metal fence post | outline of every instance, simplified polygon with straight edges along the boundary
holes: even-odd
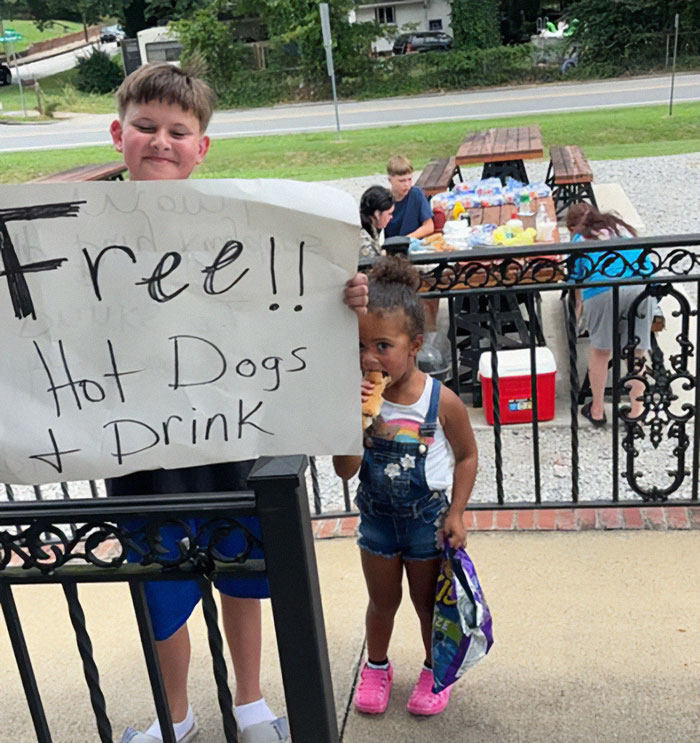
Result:
[[[271,598],[291,733],[294,740],[318,743],[338,743],[338,732],[320,593],[304,473],[307,463],[305,456],[273,457],[259,458],[247,482],[255,492],[264,545],[266,566],[271,588]]]
[[[0,585],[0,600],[11,644],[16,660],[20,676],[25,692],[38,743],[52,743],[52,739],[49,729],[28,650],[22,629],[11,586],[3,581]]]

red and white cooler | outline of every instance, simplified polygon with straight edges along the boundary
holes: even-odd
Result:
[[[500,419],[502,424],[532,422],[533,408],[531,382],[530,349],[501,350],[497,352],[500,404]],[[538,421],[553,420],[555,413],[555,389],[556,363],[553,355],[547,347],[536,347],[536,356],[538,415]],[[479,377],[481,381],[484,408],[487,422],[493,426],[494,420],[493,409],[491,351],[487,351],[481,354],[479,361]]]

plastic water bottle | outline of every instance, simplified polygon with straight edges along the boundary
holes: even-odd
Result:
[[[530,196],[528,192],[526,191],[521,193],[519,200],[519,205],[518,216],[532,216],[533,212],[531,210]]]
[[[549,217],[546,207],[544,203],[540,203],[537,212],[535,220],[536,232],[536,241],[541,242],[547,242],[552,240],[553,230],[554,226]]]

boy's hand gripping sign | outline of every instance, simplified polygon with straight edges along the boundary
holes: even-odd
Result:
[[[245,459],[262,455],[356,453],[361,451],[357,325],[355,314],[342,303],[344,283],[355,271],[358,253],[357,207],[350,195],[323,186],[285,181],[188,181],[0,186],[0,482],[30,484],[121,475],[136,470],[179,467]]]

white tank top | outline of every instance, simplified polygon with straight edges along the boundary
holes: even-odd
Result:
[[[385,423],[395,425],[400,422],[406,424],[401,426],[394,437],[395,441],[416,443],[420,439],[418,430],[427,417],[433,383],[433,379],[426,375],[426,382],[420,398],[413,405],[402,405],[384,400],[380,412],[381,417]],[[426,478],[428,486],[431,490],[444,490],[452,487],[454,459],[438,417],[433,443],[429,446],[425,466]]]

